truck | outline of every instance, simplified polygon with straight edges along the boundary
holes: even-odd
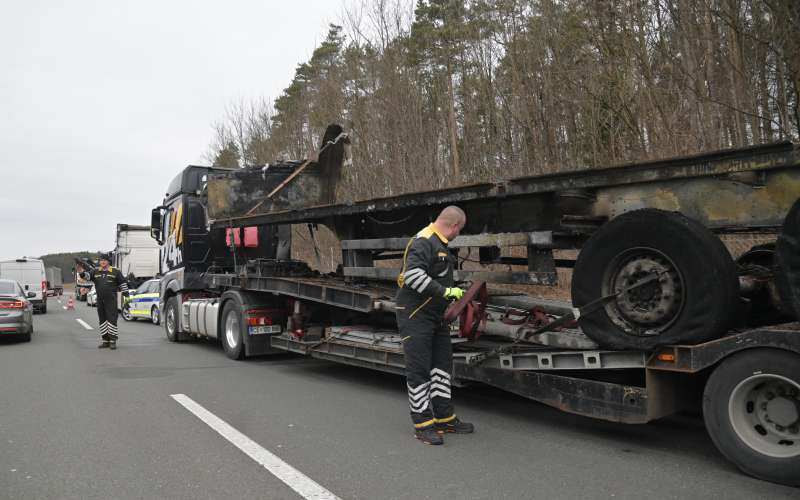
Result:
[[[62,272],[60,268],[52,266],[46,268],[46,273],[48,288],[48,296],[59,296],[63,295],[63,285]]]
[[[77,270],[77,266],[81,266],[85,269],[92,269],[97,267],[97,263],[88,258],[76,258],[75,261],[76,267],[73,267],[72,271],[74,279],[75,287],[74,293],[76,301],[87,301],[89,293],[93,287],[93,283],[83,278]]]
[[[309,160],[238,169],[188,166],[172,181],[162,204],[151,211],[151,229],[162,248],[159,300],[167,339],[175,343],[193,337],[217,339],[230,359],[285,352],[402,375],[405,361],[395,318],[396,279],[405,245],[445,207],[455,203],[467,213],[467,225],[448,246],[458,264],[454,278],[469,288],[466,298],[451,306],[454,385],[485,384],[582,416],[629,424],[642,424],[683,411],[702,411],[706,429],[719,451],[746,474],[782,484],[800,485],[800,207],[800,146],[787,142],[625,165],[511,179],[376,199],[337,201],[337,184],[348,161],[347,135],[333,124],[324,133],[319,154]],[[325,224],[340,240],[343,262],[336,272],[324,274],[291,257],[291,226],[306,226],[314,243],[314,227]],[[557,269],[572,269],[572,302],[547,301],[507,289],[509,285],[552,285],[558,283]],[[721,240],[743,233],[763,235],[768,241],[752,247],[735,261]]]
[[[159,273],[159,246],[150,236],[150,227],[141,225],[117,224],[116,231],[115,247],[112,253],[112,266],[118,268],[126,278],[131,289],[135,289],[147,280],[152,279]]]

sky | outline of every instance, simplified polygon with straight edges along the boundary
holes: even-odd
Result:
[[[212,123],[223,117],[226,107],[237,101],[277,97],[290,82],[298,63],[308,60],[317,44],[324,40],[328,24],[339,21],[343,7],[340,0],[259,1],[255,0],[185,0],[121,2],[72,0],[64,1],[3,0],[0,4],[0,259],[84,250],[113,250],[116,223],[149,225],[150,210],[160,204],[168,184],[187,164],[206,164],[204,156],[213,137]]]

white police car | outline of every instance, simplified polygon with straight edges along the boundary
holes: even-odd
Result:
[[[158,326],[160,322],[159,297],[159,279],[153,279],[145,282],[136,289],[130,296],[129,302],[122,307],[122,315],[125,320],[130,321],[141,318],[148,319]]]

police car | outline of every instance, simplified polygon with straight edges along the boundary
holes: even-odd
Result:
[[[122,315],[125,320],[130,321],[141,318],[148,319],[157,326],[160,322],[159,299],[159,279],[153,279],[145,282],[136,289],[130,296],[130,300],[122,309]]]

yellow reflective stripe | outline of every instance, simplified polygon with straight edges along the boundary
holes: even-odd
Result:
[[[433,298],[431,297],[430,297],[426,300],[408,316],[411,318],[421,309]]]
[[[446,423],[452,421],[456,418],[456,415],[454,414],[449,417],[444,418],[440,419],[435,418],[434,417],[435,423]]]
[[[415,428],[422,428],[427,427],[435,423],[435,419],[430,419],[430,420],[420,423],[414,425]]]
[[[399,275],[397,279],[398,287],[402,288],[404,284],[404,274],[406,270],[407,264],[406,260],[409,249],[415,238],[411,237],[405,249],[403,257],[403,266]]]

